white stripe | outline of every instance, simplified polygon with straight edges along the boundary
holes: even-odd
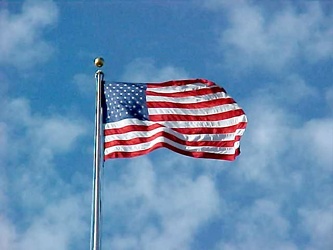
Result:
[[[225,119],[221,121],[174,121],[158,122],[158,123],[167,127],[176,128],[202,128],[209,127],[213,128],[217,127],[220,128],[232,126],[246,121],[246,116],[244,115],[240,115],[242,116],[232,117],[234,118]]]
[[[231,118],[218,121],[192,121],[188,122],[180,121],[155,122],[149,121],[144,121],[136,119],[126,119],[115,122],[112,122],[104,124],[105,128],[105,129],[120,128],[131,125],[136,125],[149,126],[155,124],[160,124],[170,128],[192,128],[190,127],[197,128],[209,127],[214,128],[220,128],[232,126],[240,123],[241,122],[247,122],[247,118],[244,114],[242,115]]]
[[[134,145],[122,145],[110,147],[105,149],[105,155],[112,154],[110,153],[117,152],[134,152],[144,150],[146,150],[152,147],[156,144],[162,142],[164,142],[177,148],[185,151],[194,152],[201,152],[219,154],[228,154],[232,155],[235,154],[235,150],[240,147],[239,146],[239,141],[235,142],[234,147],[222,147],[200,146],[186,146],[175,142],[168,139],[164,137],[158,137],[152,141],[144,143],[142,143]]]
[[[199,121],[195,121],[187,122],[181,121],[163,122],[159,122],[159,124],[161,124],[167,127],[176,128],[222,128],[232,126],[240,123],[241,122],[246,122],[246,117],[245,115],[242,115],[231,118],[222,120],[223,121],[205,121],[203,122]]]
[[[139,120],[134,118],[127,118],[129,119],[124,119],[116,122],[112,122],[104,124],[104,129],[111,129],[120,128],[131,125],[152,126],[151,125],[155,124],[155,122],[143,120]]]
[[[132,131],[120,134],[108,135],[104,137],[105,142],[110,142],[116,140],[130,140],[136,138],[148,138],[160,132],[164,131],[169,134],[173,135],[182,140],[187,141],[229,141],[234,140],[236,136],[242,135],[244,133],[244,129],[237,129],[234,133],[218,134],[185,134],[179,133],[171,129],[163,127],[162,127],[149,131]]]
[[[148,113],[151,115],[175,114],[186,115],[208,115],[217,114],[233,110],[237,110],[241,109],[236,102],[233,104],[226,104],[218,106],[196,109],[189,109],[171,108],[173,109],[167,108],[148,108]]]
[[[193,83],[195,84],[190,84],[179,86],[174,86],[158,87],[160,86],[152,87],[148,86],[147,89],[147,91],[151,91],[157,93],[175,93],[189,91],[203,89],[212,89],[220,86],[215,85],[217,86],[208,87],[206,84],[202,83]]]
[[[146,98],[147,102],[153,102],[151,101],[158,102],[165,102],[184,103],[195,103],[213,100],[220,99],[231,98],[226,93],[222,92],[217,92],[219,93],[214,93],[205,95],[201,95],[190,97],[167,97],[155,96],[147,95]]]

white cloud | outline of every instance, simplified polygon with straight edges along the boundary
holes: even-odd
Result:
[[[227,28],[224,28],[220,31],[219,44],[228,66],[232,66],[236,65],[242,68],[251,68],[255,66],[276,71],[301,62],[305,60],[310,63],[318,62],[319,60],[332,59],[333,49],[333,29],[331,24],[333,20],[333,16],[324,12],[323,8],[319,2],[307,2],[298,8],[287,4],[280,4],[280,9],[272,12],[272,9],[267,9],[263,6],[256,5],[249,1],[238,1],[234,2],[224,1],[207,1],[205,6],[213,10],[224,10],[229,24]]]
[[[70,151],[72,146],[77,138],[85,134],[87,124],[83,121],[79,121],[72,119],[67,119],[63,117],[59,116],[60,117],[53,117],[39,122],[39,126],[32,129],[31,134],[31,138],[33,138],[37,147],[47,149],[55,153],[59,153],[66,152]]]
[[[333,118],[324,118],[322,119],[312,119],[306,122],[303,127],[294,133],[295,138],[297,142],[296,146],[298,147],[298,151],[303,155],[303,159],[305,159],[317,165],[321,170],[325,170],[331,172],[333,171]]]
[[[84,210],[79,209],[83,206],[90,207],[89,202],[85,197],[90,191],[76,196],[72,194],[72,186],[61,178],[59,166],[54,163],[55,156],[60,156],[73,150],[77,145],[77,141],[86,134],[87,123],[83,120],[75,119],[71,116],[61,115],[43,116],[31,110],[29,101],[23,98],[9,99],[4,97],[0,102],[1,107],[0,114],[1,125],[0,130],[0,149],[1,155],[0,170],[0,219],[1,223],[0,248],[8,250],[47,249],[68,249],[71,244],[81,242],[83,236],[87,237],[89,226],[89,215],[90,209]],[[82,245],[88,245],[87,241]],[[19,213],[19,217],[14,217]]]
[[[38,215],[29,219],[29,223],[26,229],[16,230],[16,225],[4,217],[0,213],[0,248],[6,250],[42,250],[46,249],[55,250],[70,249],[70,245],[75,245],[75,248],[81,249],[86,248],[89,243],[88,237],[89,233],[89,221],[87,221],[89,210],[80,209],[83,207],[89,207],[87,200],[81,199],[85,196],[83,195],[76,196],[67,194],[65,198],[56,202],[46,205]]]
[[[233,229],[234,234],[230,235],[230,239],[227,239],[219,244],[216,249],[227,250],[250,250],[265,249],[280,250],[278,249],[294,250],[298,249],[293,243],[289,242],[288,235],[289,235],[290,225],[289,221],[282,215],[280,206],[271,200],[256,200],[254,204],[243,211],[239,211],[240,214],[234,214],[231,216],[236,216],[235,220],[236,222]]]
[[[333,129],[331,113],[314,118],[304,116],[303,113],[307,113],[309,103],[318,103],[315,105],[321,105],[321,110],[329,110],[330,103],[325,101],[326,91],[318,89],[306,83],[303,79],[296,75],[286,77],[281,83],[272,83],[261,89],[256,89],[246,102],[243,105],[248,116],[249,121],[247,130],[242,141],[242,156],[238,160],[240,167],[233,172],[240,173],[249,180],[254,180],[273,184],[276,181],[284,181],[283,176],[289,172],[290,178],[296,178],[292,183],[296,185],[300,180],[299,175],[287,169],[288,165],[293,164],[293,158],[302,159],[302,164],[314,164],[322,170],[332,171],[333,153]],[[281,179],[277,178],[281,175]]]
[[[72,195],[53,204],[46,206],[42,214],[39,215],[19,238],[15,245],[17,250],[32,249],[40,250],[49,249],[51,250],[68,249],[71,244],[76,244],[76,248],[86,248],[88,241],[87,239],[82,242],[83,237],[87,237],[89,234],[89,222],[85,219],[89,217],[89,210],[82,209],[82,207],[89,207],[89,203],[83,201],[81,197]]]
[[[104,192],[105,207],[107,207],[104,223],[119,224],[124,225],[122,232],[115,233],[111,239],[107,239],[105,246],[117,249],[163,249],[167,250],[172,249],[191,249],[191,244],[198,229],[203,226],[211,219],[218,215],[221,204],[216,188],[212,179],[204,175],[199,176],[193,179],[189,176],[179,176],[175,173],[169,178],[163,178],[154,168],[148,158],[141,157],[126,166],[119,182],[108,185]],[[137,164],[140,166],[133,166]]]
[[[10,14],[6,9],[0,10],[0,64],[15,66],[21,68],[29,68],[48,59],[53,50],[52,46],[42,38],[45,29],[55,24],[57,20],[58,14],[57,6],[51,1],[25,1],[22,7],[22,12],[19,14]]]
[[[5,155],[7,151],[8,145],[7,147],[8,143],[7,128],[7,127],[5,123],[4,122],[0,122],[0,146],[1,144],[0,151],[0,163],[1,165],[1,160]]]
[[[87,95],[93,95],[95,92],[95,81],[92,76],[84,73],[77,73],[79,74],[75,74],[72,81],[77,87],[82,94]]]
[[[186,73],[184,69],[180,69],[169,65],[161,68],[157,67],[155,62],[151,59],[144,59],[140,58],[135,60],[129,64],[126,68],[122,78],[126,81],[139,82],[157,82],[170,80],[177,79],[184,79],[188,78],[188,74]]]
[[[15,242],[16,238],[16,232],[14,226],[10,223],[8,222],[6,218],[1,215],[1,212],[0,215],[0,249],[7,250],[14,250],[13,246],[13,242]]]
[[[11,147],[16,148],[10,153],[14,156],[19,158],[22,153],[34,151],[35,156],[46,156],[50,154],[52,155],[69,151],[77,138],[85,134],[86,132],[87,124],[84,120],[74,119],[70,119],[64,116],[59,116],[43,117],[37,114],[32,114],[28,100],[23,98],[17,98],[15,99],[6,99],[2,101],[3,108],[0,114],[3,118],[10,126],[5,124],[7,128],[7,137],[9,133],[14,141],[11,142]]]
[[[237,167],[230,171],[233,181],[240,184],[240,187],[250,185],[254,187],[253,191],[237,194],[249,202],[243,202],[241,198],[233,205],[233,199],[225,200],[226,204],[230,204],[229,214],[222,214],[222,218],[228,216],[238,223],[232,225],[231,231],[238,233],[220,237],[223,238],[216,249],[238,250],[243,249],[330,249],[332,245],[330,237],[332,230],[332,193],[333,133],[332,114],[329,112],[308,117],[299,113],[295,106],[302,108],[302,104],[310,98],[321,102],[322,110],[327,110],[325,106],[330,106],[329,102],[325,103],[326,92],[322,89],[317,89],[308,85],[306,81],[295,75],[286,78],[285,85],[291,90],[286,92],[270,86],[254,91],[247,104],[243,103],[249,118],[249,125],[242,141],[242,154],[236,161]],[[286,101],[286,97],[292,99]],[[253,202],[253,197],[257,198]]]
[[[274,83],[268,86],[267,87],[268,94],[273,96],[268,97],[278,99],[277,102],[286,105],[298,105],[305,101],[308,101],[312,99],[317,99],[320,95],[318,89],[314,86],[307,84],[305,80],[299,75],[293,74],[294,75],[287,76],[281,83],[275,84]]]
[[[286,114],[284,110],[276,104],[272,104],[269,96],[259,95],[254,102],[252,99],[251,103],[245,104],[249,123],[246,132],[241,143],[242,155],[243,156],[238,159],[239,167],[235,169],[234,173],[240,173],[247,179],[268,184],[275,180],[276,180],[276,171],[283,176],[284,169],[280,166],[281,161],[280,157],[290,150],[290,144],[288,143],[292,128],[289,128],[288,121],[292,119],[291,115]]]
[[[332,233],[333,231],[333,203],[329,208],[325,209],[301,209],[300,214],[302,218],[302,226],[301,230],[305,231],[309,235],[310,241],[306,248],[303,248],[307,250],[326,249],[330,249],[333,245]]]

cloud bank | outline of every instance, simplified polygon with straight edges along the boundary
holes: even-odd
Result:
[[[5,9],[0,10],[0,64],[18,67],[21,69],[27,69],[46,61],[52,55],[53,47],[43,37],[44,33],[57,22],[58,16],[58,7],[51,1],[34,1],[32,0],[23,2],[21,13],[13,14]]]
[[[298,5],[292,5],[287,3],[279,2],[279,10],[274,9],[274,4],[269,8],[265,8],[265,5],[259,5],[245,0],[232,2],[220,0],[213,0],[211,1],[205,1],[204,6],[211,10],[220,11],[227,16],[228,26],[219,31],[218,43],[226,62],[230,63],[234,66],[251,69],[260,67],[272,71],[277,71],[306,62],[311,64],[326,60],[332,59],[333,46],[332,42],[333,38],[333,29],[331,24],[333,20],[333,16],[330,12],[326,12],[320,2],[308,2]]]

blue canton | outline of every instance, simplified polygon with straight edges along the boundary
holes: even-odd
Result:
[[[103,115],[103,123],[116,122],[124,119],[131,118],[135,118],[141,120],[149,120],[148,110],[146,102],[146,84],[134,83],[112,82],[104,82],[104,92]]]

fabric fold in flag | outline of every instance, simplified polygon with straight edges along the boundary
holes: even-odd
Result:
[[[227,94],[225,90],[213,82],[205,79],[190,79],[186,80],[178,80],[156,83],[103,82],[103,104],[102,102],[104,134],[104,159],[133,157],[143,155],[159,148],[164,147],[181,154],[192,157],[228,160],[234,160],[240,153],[240,140],[245,130],[247,123],[247,118],[244,112],[234,100]]]

